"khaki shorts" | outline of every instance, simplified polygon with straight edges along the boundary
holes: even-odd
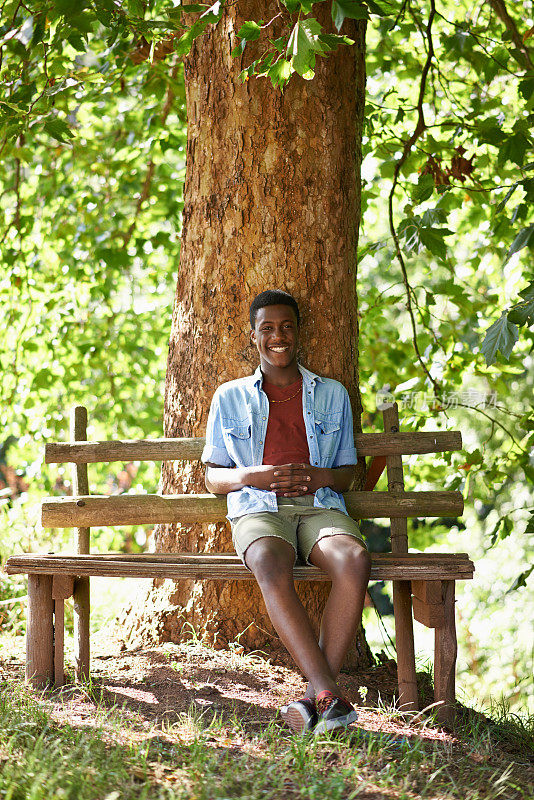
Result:
[[[367,550],[357,523],[349,516],[337,509],[325,509],[313,507],[314,497],[310,495],[291,498],[278,498],[278,512],[261,512],[244,515],[231,520],[232,538],[236,552],[246,566],[245,555],[247,548],[255,541],[264,537],[280,538],[291,544],[295,551],[295,562],[310,563],[308,559],[311,551],[318,540],[324,537],[340,534],[350,535],[357,539],[362,546]]]

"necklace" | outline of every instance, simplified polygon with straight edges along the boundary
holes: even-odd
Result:
[[[299,387],[295,393],[289,397],[284,399],[285,400],[271,400],[268,402],[273,403],[284,403],[289,401],[293,399],[301,392],[302,388],[302,377],[300,381]]]

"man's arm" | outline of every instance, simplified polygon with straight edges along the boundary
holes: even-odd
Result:
[[[229,468],[207,461],[206,466],[205,483],[207,490],[215,494],[226,494],[250,486],[264,490],[272,491],[281,496],[298,496],[314,492],[319,488],[328,486],[338,493],[347,492],[354,480],[356,465],[349,465],[331,469],[314,467],[308,464],[290,464],[277,466],[265,465]]]
[[[215,494],[226,494],[250,486],[261,489],[268,490],[272,490],[273,473],[276,467],[265,465],[246,467],[237,467],[233,468],[223,467],[212,462],[206,462],[205,483],[207,490]]]

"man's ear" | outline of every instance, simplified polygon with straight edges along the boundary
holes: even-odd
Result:
[[[256,344],[256,335],[254,330],[252,329],[250,332],[250,341],[253,346],[257,345]]]

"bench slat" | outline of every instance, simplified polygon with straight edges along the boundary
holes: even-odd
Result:
[[[199,460],[205,443],[204,436],[195,438],[163,438],[147,440],[88,441],[72,443],[48,443],[45,447],[45,463],[75,463],[79,464],[120,461],[148,461]],[[454,451],[462,449],[462,439],[460,430],[440,432],[368,433],[356,434],[354,438],[358,454],[364,456],[387,455],[408,455]]]
[[[223,522],[227,512],[226,497],[208,494],[196,495],[133,495],[67,497],[47,498],[42,502],[42,525],[47,528],[66,527],[94,527],[112,525],[129,525],[167,523]],[[457,517],[463,513],[463,498],[460,492],[435,491],[395,493],[374,491],[370,492],[348,492],[344,496],[349,514],[356,519],[381,518],[398,518],[436,516]]]
[[[80,576],[97,576],[151,578],[226,579],[253,579],[252,575],[234,554],[145,554],[139,555],[101,554],[71,556],[56,554],[26,554],[9,557],[4,568],[8,574],[64,574]],[[372,554],[371,580],[460,580],[473,578],[474,566],[467,554],[404,554]],[[294,570],[295,580],[328,580],[328,576],[316,567],[298,565]]]

